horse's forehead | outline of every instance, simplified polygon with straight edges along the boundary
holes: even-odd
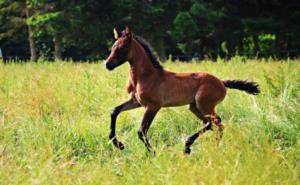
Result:
[[[118,38],[120,39],[117,39],[113,45],[115,48],[116,46],[120,47],[126,44],[126,39],[122,38]]]
[[[119,39],[115,41],[112,47],[113,48],[115,48],[119,46],[120,44],[120,43]]]

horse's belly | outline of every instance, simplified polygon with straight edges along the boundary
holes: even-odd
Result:
[[[183,78],[179,80],[177,79],[168,81],[163,88],[163,106],[179,106],[189,104],[195,101],[195,96],[198,88],[198,84],[196,80],[189,78]]]
[[[164,107],[173,106],[180,106],[192,103],[194,101],[195,97],[195,93],[193,92],[186,92],[182,93],[178,92],[173,92],[175,93],[169,93],[164,97],[163,104]]]

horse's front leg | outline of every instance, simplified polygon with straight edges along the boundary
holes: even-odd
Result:
[[[147,107],[142,120],[141,126],[138,132],[139,139],[144,143],[148,151],[151,151],[152,149],[152,148],[148,140],[147,135],[148,130],[150,127],[153,120],[155,116],[159,110],[161,108],[151,108]]]
[[[117,140],[115,132],[116,128],[116,124],[117,116],[123,111],[134,109],[140,107],[141,105],[137,102],[132,99],[131,99],[126,102],[114,108],[112,112],[111,113],[111,118],[110,131],[109,138],[115,146],[121,150],[125,149],[124,148],[124,144]]]

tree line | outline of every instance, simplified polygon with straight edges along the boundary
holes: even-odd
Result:
[[[105,58],[113,41],[112,30],[115,26],[121,28],[128,26],[137,34],[143,37],[151,43],[162,60],[172,56],[184,60],[188,60],[194,57],[203,58],[231,57],[235,55],[250,57],[298,57],[300,53],[300,3],[296,0],[285,1],[281,0],[113,0],[109,1],[97,0],[0,0],[0,47],[4,56],[36,60],[40,57],[58,60],[69,58],[74,60],[99,59]]]

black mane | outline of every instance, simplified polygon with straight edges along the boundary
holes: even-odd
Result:
[[[135,35],[132,37],[138,41],[138,42],[144,49],[150,58],[150,60],[155,68],[162,70],[163,68],[163,66],[161,66],[156,55],[155,54],[152,47],[149,42],[148,42],[143,38],[139,36]]]

